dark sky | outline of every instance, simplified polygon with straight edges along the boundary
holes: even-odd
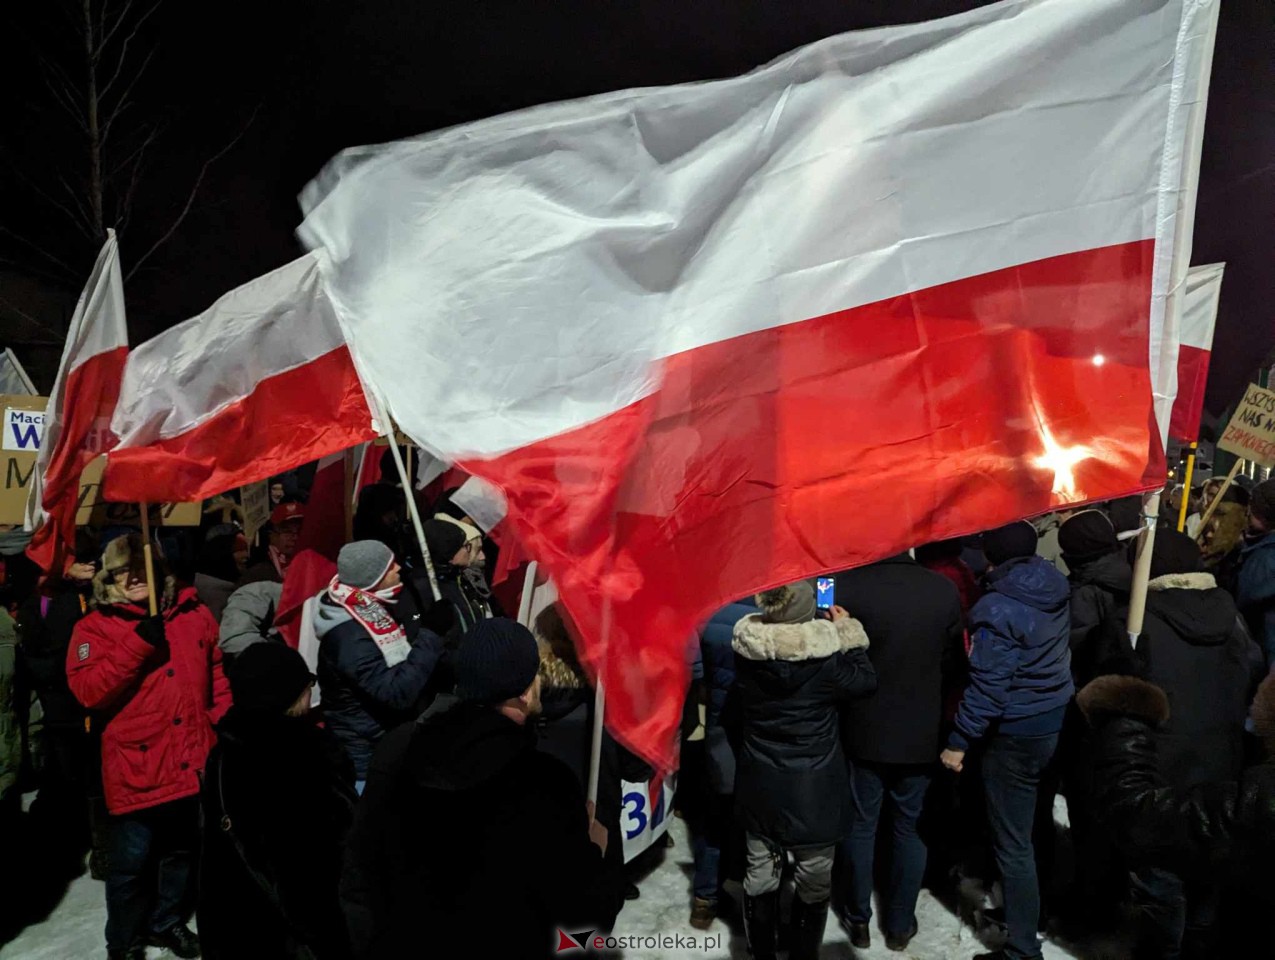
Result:
[[[210,168],[188,218],[127,286],[134,343],[199,311],[223,292],[298,255],[296,193],[332,154],[345,146],[396,139],[538,103],[630,87],[728,76],[749,70],[797,46],[840,31],[939,16],[982,5],[974,0],[558,0],[548,1],[303,0],[206,4],[167,0],[138,36],[136,47],[156,56],[137,88],[131,117],[168,117],[167,133],[152,152],[139,186],[137,212],[120,245],[125,268],[172,222],[203,159],[250,125],[237,145]],[[1209,408],[1224,409],[1275,344],[1275,272],[1269,259],[1275,247],[1275,32],[1270,0],[1223,0],[1210,96],[1193,262],[1228,261],[1210,383]],[[69,20],[49,11],[62,6],[77,11],[80,0],[47,0],[47,4],[8,4],[15,31],[0,30],[0,130],[25,171],[53,191],[59,171],[83,167],[77,141],[42,126],[53,118],[35,51],[66,59]],[[66,234],[30,186],[0,164],[0,223],[59,244]],[[39,259],[10,236],[0,236],[0,255],[26,272]],[[4,342],[24,330],[0,301]]]

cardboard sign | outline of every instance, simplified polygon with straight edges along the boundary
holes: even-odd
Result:
[[[98,457],[86,467],[81,476],[76,524],[100,527],[112,525],[127,525],[140,526],[140,505],[131,502],[123,503],[107,502],[101,498],[101,481],[105,463],[105,457]],[[150,504],[150,522],[159,526],[199,526],[201,521],[202,502]]]
[[[0,524],[23,524],[25,517],[27,500],[43,429],[43,421],[47,398],[35,396],[13,395],[0,395],[0,408],[3,412],[4,437],[0,449]]]
[[[263,480],[242,487],[240,501],[242,507],[245,537],[252,544],[258,531],[268,522],[270,515],[269,480]]]
[[[1251,383],[1216,446],[1243,458],[1267,467],[1275,465],[1275,391]]]
[[[507,513],[507,501],[500,488],[477,476],[471,476],[450,498],[452,503],[463,510],[483,532],[490,533],[504,518]]]

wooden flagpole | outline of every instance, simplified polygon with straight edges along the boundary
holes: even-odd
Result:
[[[152,617],[158,614],[158,608],[151,540],[151,534],[149,514],[149,505],[145,502],[140,502],[139,505],[143,538],[144,542],[143,547],[145,567],[147,580],[149,612]]]
[[[1152,553],[1153,549],[1160,504],[1161,493],[1157,491],[1144,498],[1144,526],[1139,538],[1130,594],[1130,604],[1127,622],[1127,630],[1131,644],[1135,649],[1143,627]]]

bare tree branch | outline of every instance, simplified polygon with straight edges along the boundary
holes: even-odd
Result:
[[[89,236],[93,236],[91,224],[91,219],[82,219],[79,210],[68,205],[51,194],[36,181],[19,168],[15,167],[15,171],[31,190],[62,213],[78,228],[85,231]],[[73,193],[68,184],[67,186],[68,191]]]
[[[148,133],[139,146],[131,151],[121,160],[105,175],[107,180],[112,180],[132,164],[136,158],[140,164],[140,158],[159,136],[162,128],[159,124],[151,125]]]
[[[128,96],[145,71],[155,54],[155,50],[151,50],[120,96],[115,108],[110,113],[102,129],[101,142],[104,145],[115,122],[119,117],[131,104]],[[105,90],[99,97],[99,102],[103,102],[105,97]]]
[[[58,174],[58,180],[81,217],[81,224],[88,230],[91,223],[91,214],[82,197],[82,192],[75,189],[65,176]]]
[[[125,38],[116,62],[116,67],[111,77],[101,89],[100,97],[104,99],[119,78],[127,61],[128,45],[138,35],[138,31],[134,30]],[[153,47],[141,65],[135,73],[129,86],[121,96],[121,101],[125,99],[138,78],[144,73],[156,52]]]
[[[135,0],[128,0],[107,34],[103,36],[97,49],[97,53],[99,57],[114,37],[127,21]],[[165,0],[156,0],[138,18],[124,41],[124,49],[121,53],[119,60],[123,60],[128,44],[138,33],[141,27],[163,4]]]
[[[0,295],[0,305],[6,308],[36,328],[58,335],[60,331],[28,313],[4,297]],[[43,345],[51,345],[61,343],[61,340],[49,342]],[[33,344],[38,341],[24,341]]]
[[[254,109],[247,121],[236,135],[216,153],[204,162],[187,197],[182,210],[169,228],[133,265],[125,277],[125,281],[131,279],[156,250],[171,237],[187,216],[193,204],[194,200],[210,166],[230,151],[245,136],[255,119],[258,109]]]
[[[78,277],[79,272],[73,268],[60,258],[32,240],[0,224],[0,232],[8,235],[66,271],[66,275],[73,281]]]
[[[136,158],[131,174],[128,187],[117,206],[118,218],[118,230],[122,234],[131,220],[134,197],[138,186],[143,165],[145,151],[158,135],[158,127],[155,127],[135,154]]]

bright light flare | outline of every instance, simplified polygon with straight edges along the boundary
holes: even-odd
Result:
[[[1105,356],[1099,352],[1092,356],[1092,362],[1094,366],[1099,367],[1103,366],[1105,363]]]
[[[1035,459],[1034,463],[1037,468],[1054,471],[1052,494],[1075,499],[1077,492],[1073,467],[1080,462],[1093,456],[1091,448],[1082,445],[1065,447],[1059,444],[1053,436],[1047,425],[1041,423],[1041,439],[1044,446],[1044,453]]]

